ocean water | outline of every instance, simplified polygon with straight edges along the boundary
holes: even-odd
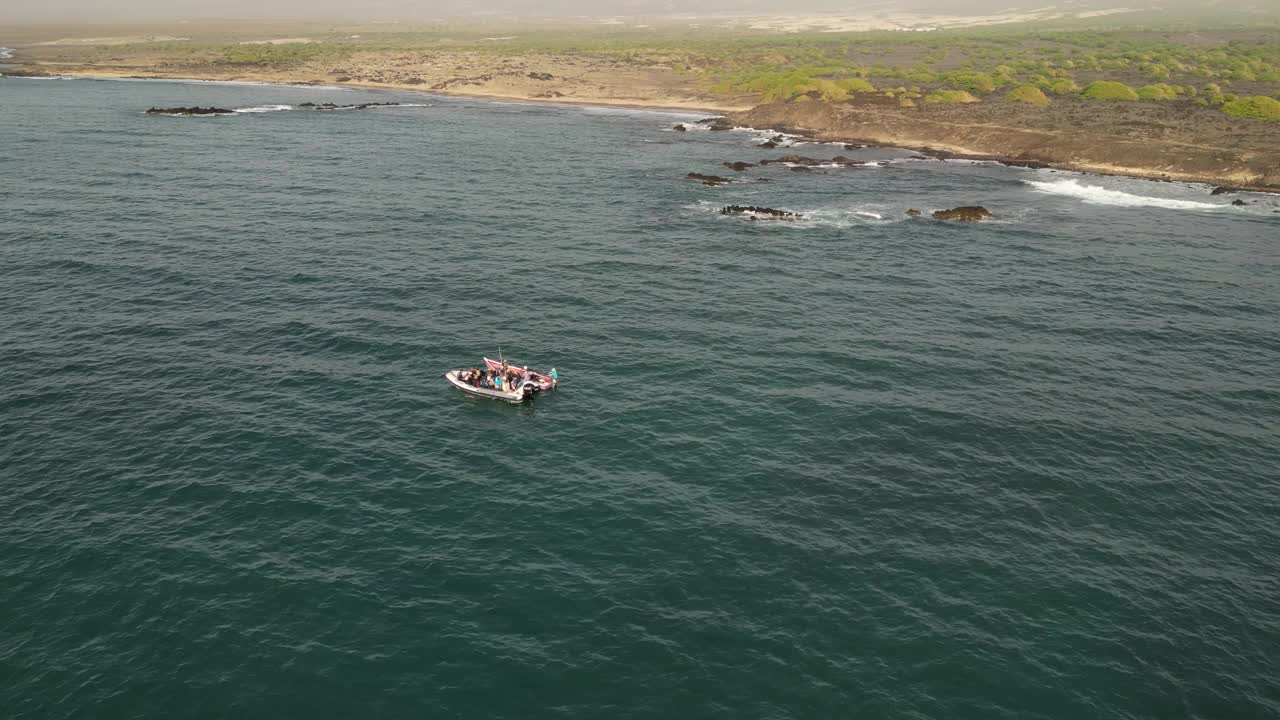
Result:
[[[1017,718],[1277,718],[1280,702],[1280,202],[1260,195],[1210,196],[1206,187],[907,158],[911,153],[811,145],[762,151],[758,133],[671,132],[688,114],[546,106],[338,89],[0,78],[0,716],[7,718]],[[521,407],[461,395],[441,376],[498,354],[561,372],[562,389]],[[736,174],[719,164],[795,153],[891,160],[887,166],[802,173],[777,165]],[[989,207],[995,221],[965,226],[904,215],[969,203]],[[753,222],[717,213],[730,202],[804,212],[798,223]],[[195,104],[247,109],[233,117],[177,118],[142,115],[148,106]],[[330,113],[294,110],[299,103],[399,101],[416,106]],[[712,189],[683,179],[688,171],[732,175],[743,182]]]

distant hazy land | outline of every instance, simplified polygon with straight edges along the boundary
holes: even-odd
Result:
[[[1066,13],[1050,8],[1022,13],[947,15],[903,12],[793,16],[534,19],[420,23],[188,22],[126,26],[29,26],[5,30],[0,45],[17,50],[11,73],[254,80],[268,82],[344,84],[526,100],[694,109],[731,113],[735,123],[805,130],[825,139],[887,144],[1102,172],[1199,181],[1272,190],[1280,189],[1280,36],[1277,11],[1251,10],[1213,17],[1173,16],[1102,6]]]

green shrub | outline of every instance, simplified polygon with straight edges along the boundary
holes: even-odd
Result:
[[[851,78],[834,81],[838,87],[848,92],[876,92],[875,86],[867,80],[860,78]]]
[[[1027,84],[1020,86],[1009,92],[1006,97],[1010,100],[1042,107],[1047,106],[1050,102],[1049,98],[1036,86]]]
[[[988,94],[996,90],[996,84],[992,77],[985,73],[966,70],[961,70],[943,74],[940,79],[947,84],[961,89],[973,94]]]
[[[1079,86],[1073,81],[1069,79],[1057,79],[1048,88],[1053,94],[1061,96],[1075,94],[1080,91]]]
[[[1164,65],[1155,63],[1147,63],[1139,66],[1139,72],[1148,77],[1159,80],[1168,79],[1170,76],[1170,70]]]
[[[1225,103],[1221,108],[1223,112],[1233,116],[1255,118],[1273,121],[1280,121],[1280,101],[1266,96],[1252,96],[1235,99]]]
[[[1148,84],[1142,87],[1137,90],[1138,99],[1149,100],[1173,100],[1177,98],[1178,94],[1177,89],[1164,83]]]
[[[978,98],[966,91],[962,90],[938,89],[930,93],[924,98],[924,102],[936,104],[955,104],[974,103],[979,102]]]
[[[1123,83],[1111,81],[1096,81],[1086,86],[1080,94],[1085,98],[1098,100],[1131,101],[1139,99],[1137,93],[1130,87]]]

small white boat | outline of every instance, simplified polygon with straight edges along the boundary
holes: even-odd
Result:
[[[499,390],[473,386],[463,381],[458,377],[462,370],[452,370],[445,374],[446,379],[453,385],[463,391],[475,395],[503,400],[516,404],[521,403],[531,398],[535,392],[535,381],[523,381],[514,391]]]

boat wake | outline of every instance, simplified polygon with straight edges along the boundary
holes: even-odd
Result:
[[[1076,198],[1088,204],[1128,207],[1151,207],[1171,209],[1218,209],[1226,206],[1217,203],[1142,195],[1107,188],[1097,185],[1089,185],[1075,179],[1047,181],[1023,180],[1038,192]]]

